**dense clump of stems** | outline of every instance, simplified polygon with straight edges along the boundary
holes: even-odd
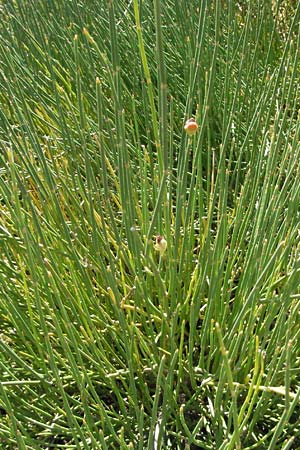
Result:
[[[300,4],[286,1],[137,1],[14,0],[1,5],[0,72],[0,260],[0,436],[1,448],[7,449],[205,449],[209,450],[300,449],[299,403],[300,399],[300,244],[300,213],[299,30]],[[187,133],[183,127],[191,118],[194,132]]]

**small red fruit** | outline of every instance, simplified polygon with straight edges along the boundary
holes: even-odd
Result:
[[[188,135],[192,136],[193,135],[197,132],[198,128],[198,125],[194,118],[191,118],[187,120],[184,126],[184,129]]]

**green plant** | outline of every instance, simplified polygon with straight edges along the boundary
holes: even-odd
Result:
[[[300,176],[299,169],[299,6],[291,2],[252,1],[246,2],[201,1],[68,1],[16,0],[2,3],[0,13],[4,25],[0,41],[0,143],[1,147],[0,210],[1,263],[0,267],[1,319],[0,441],[3,449],[195,449],[289,449],[299,447],[299,297],[299,215]],[[191,116],[197,120],[199,130],[189,137],[183,126]],[[156,236],[163,236],[168,248],[161,252],[158,243]]]

